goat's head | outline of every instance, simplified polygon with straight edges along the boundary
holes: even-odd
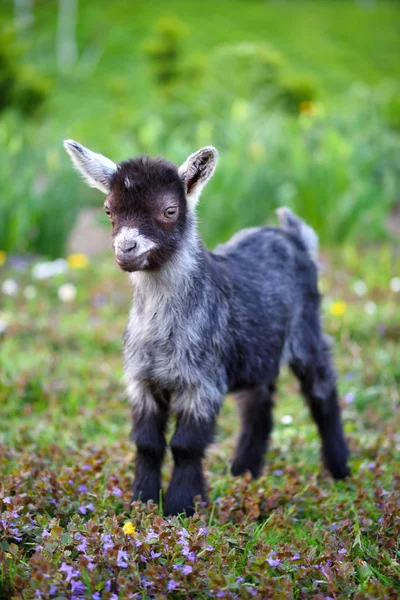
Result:
[[[121,162],[117,165],[107,158],[93,152],[74,141],[66,140],[64,145],[75,166],[81,173],[89,185],[107,194],[104,207],[112,225],[112,237],[114,251],[117,263],[123,270],[131,272],[158,268],[171,258],[178,249],[185,234],[188,218],[188,211],[193,211],[199,198],[201,191],[213,174],[216,166],[218,154],[214,147],[206,147],[191,155],[180,168],[162,159],[153,159],[142,157]]]

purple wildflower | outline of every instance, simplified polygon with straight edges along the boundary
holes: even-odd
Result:
[[[92,512],[94,512],[95,508],[93,504],[94,503],[88,503],[86,506],[86,508]]]
[[[50,532],[48,532],[45,528],[42,533],[42,538],[48,537],[50,536]]]
[[[91,470],[91,466],[89,464],[85,464],[82,466],[82,470],[87,471]]]
[[[241,583],[245,581],[245,578],[241,577],[239,577],[236,579],[236,583]]]
[[[274,552],[272,552],[268,558],[267,556],[267,561],[270,567],[276,567],[280,565],[281,563],[281,562],[279,558],[273,558],[272,555],[276,553]]]
[[[211,545],[207,545],[206,550],[209,551],[214,551],[215,548]]]
[[[104,589],[106,591],[110,591],[111,589],[111,581],[109,580],[107,580],[105,584]]]
[[[354,400],[355,398],[355,396],[354,392],[347,392],[349,393],[345,394],[344,399],[347,404],[351,404]]]
[[[161,556],[161,552],[154,552],[152,549],[151,554],[151,558],[154,559],[155,559]]]
[[[10,532],[14,538],[15,539],[18,541],[20,541],[23,539],[20,535],[20,534],[19,530],[15,527],[11,528],[10,527]]]
[[[344,548],[341,548],[338,552],[338,554],[346,554],[347,552],[348,551]]]
[[[81,543],[77,546],[77,550],[80,552],[86,552],[87,542],[86,537],[85,539],[82,535],[81,537]]]
[[[112,595],[111,593],[110,600],[118,600],[118,596],[117,595],[113,593]]]
[[[207,529],[203,527],[200,527],[199,530],[199,534],[202,535],[208,535],[208,533],[209,533]]]
[[[81,513],[81,514],[85,515],[87,513],[87,509],[86,506],[83,505],[78,508],[78,509]]]
[[[71,590],[74,594],[81,595],[85,592],[86,588],[86,587],[80,580],[76,580],[72,579],[71,582]]]
[[[181,570],[184,575],[189,575],[193,570],[192,566],[188,565],[183,565]]]
[[[111,535],[109,534],[103,534],[101,540],[106,543],[103,544],[103,550],[105,554],[108,550],[113,548],[114,547],[114,543],[112,542]]]
[[[66,573],[66,581],[69,582],[74,578],[78,577],[80,575],[79,571],[76,570],[71,566],[64,562],[63,562],[60,568],[59,567],[59,572]]]
[[[8,496],[3,498],[3,503],[8,504],[12,503],[11,502],[10,496],[9,498]]]
[[[86,485],[83,484],[78,486],[78,492],[80,493],[84,493],[88,491],[88,489]]]
[[[95,592],[92,596],[92,600],[101,600],[101,596],[99,592]]]
[[[111,492],[114,496],[119,497],[123,495],[123,493],[121,489],[119,487],[115,486],[112,490],[112,492]]]
[[[50,595],[55,595],[57,591],[57,587],[54,585],[50,585],[50,587],[49,591]]]
[[[168,591],[171,591],[175,589],[178,585],[178,583],[172,579],[173,580],[170,580],[167,587]]]
[[[155,533],[152,528],[150,528],[147,535],[145,539],[146,542],[148,542],[152,539],[156,539],[158,537]]]
[[[300,554],[296,552],[291,559],[291,561],[299,560],[300,558]]]
[[[128,556],[126,551],[120,550],[118,551],[117,564],[117,565],[122,568],[124,568],[128,567]]]

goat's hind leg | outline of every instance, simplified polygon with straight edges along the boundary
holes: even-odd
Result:
[[[253,477],[259,477],[264,463],[264,457],[267,450],[269,437],[273,426],[272,413],[273,404],[272,395],[274,387],[267,384],[263,384],[236,394],[239,406],[242,424],[242,427],[236,450],[235,457],[231,469],[232,474],[236,476],[244,473],[249,470]]]
[[[322,452],[325,465],[336,480],[344,478],[350,474],[347,462],[349,454],[343,431],[336,385],[336,379],[332,364],[329,346],[320,329],[319,323],[317,319],[312,322],[304,320],[303,328],[295,337],[292,344],[290,366],[300,383],[302,393],[308,404],[314,420],[318,428],[322,443]]]

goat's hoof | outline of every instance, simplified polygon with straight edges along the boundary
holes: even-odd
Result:
[[[245,475],[248,471],[253,478],[258,478],[262,470],[262,466],[257,464],[252,465],[246,464],[243,460],[239,459],[235,459],[232,464],[230,469],[233,476],[238,476]]]
[[[186,489],[174,491],[169,489],[166,494],[164,506],[164,516],[172,516],[185,513],[187,517],[193,516],[195,512],[195,500],[200,499],[204,499],[204,494],[198,490],[194,490]]]
[[[334,479],[339,480],[345,479],[346,478],[351,475],[351,473],[350,469],[347,464],[336,464],[338,465],[333,465],[329,466],[329,470],[331,473]]]

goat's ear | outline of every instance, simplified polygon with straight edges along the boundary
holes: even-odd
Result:
[[[214,147],[208,146],[190,155],[184,163],[180,166],[178,171],[184,186],[189,208],[194,209],[199,199],[202,190],[213,174],[217,165],[218,153]]]
[[[107,194],[110,192],[112,178],[117,168],[115,164],[111,160],[100,154],[95,153],[73,140],[64,140],[64,146],[72,161],[77,170],[81,173],[89,185]]]

